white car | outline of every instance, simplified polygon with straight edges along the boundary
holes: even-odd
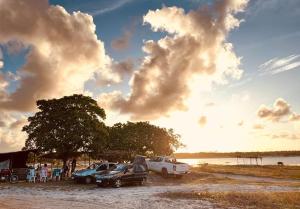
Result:
[[[189,172],[189,165],[185,163],[177,162],[177,160],[175,158],[171,157],[160,156],[152,159],[149,159],[145,162],[147,162],[148,170],[155,172],[160,173],[165,177],[172,176],[170,175],[177,177],[181,177]]]

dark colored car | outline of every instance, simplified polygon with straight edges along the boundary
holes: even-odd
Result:
[[[75,182],[80,183],[84,183],[89,184],[95,182],[95,174],[101,174],[105,172],[110,169],[116,165],[116,163],[110,163],[104,162],[106,163],[101,162],[103,163],[95,163],[91,165],[87,168],[82,170],[75,171],[72,175],[72,178]]]
[[[146,157],[141,155],[136,155],[138,156],[135,156],[133,163],[133,165],[137,164],[142,165],[145,169],[147,173],[148,171],[148,166],[146,162]]]
[[[145,182],[147,178],[147,174],[148,174],[144,166],[142,165],[136,164],[130,165],[132,164],[118,164],[113,168],[111,169],[105,173],[101,175],[95,175],[96,179],[96,183],[99,187],[102,186],[107,186],[120,187],[124,185],[135,184],[143,185]]]

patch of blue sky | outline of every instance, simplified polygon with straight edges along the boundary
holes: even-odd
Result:
[[[299,43],[300,39],[300,22],[298,21],[300,18],[300,1],[290,0],[283,1],[275,0],[265,1],[251,0],[248,6],[245,13],[241,13],[240,18],[244,19],[239,28],[237,28],[230,33],[228,38],[229,42],[233,43],[236,52],[238,56],[243,56],[242,62],[243,64],[243,68],[249,73],[254,73],[258,71],[257,66],[266,60],[276,57],[283,57],[292,54],[300,54],[300,49],[296,43]]]
[[[1,45],[0,46],[1,50],[2,48],[3,56],[4,65],[3,69],[0,69],[5,72],[11,71],[10,72],[14,73],[24,65],[26,61],[26,56],[28,53],[30,49],[31,48],[25,48],[20,51],[20,52],[13,54],[8,53],[8,52],[5,46]]]
[[[3,55],[4,67],[0,70],[5,73],[10,72],[14,74],[16,74],[18,70],[20,70],[22,67],[26,62],[26,56],[28,53],[30,49],[31,48],[25,48],[20,51],[20,52],[13,54],[8,53],[7,48],[2,45],[0,45]],[[15,91],[19,86],[19,81],[17,80],[11,80],[8,87],[7,86],[7,91],[10,93]]]

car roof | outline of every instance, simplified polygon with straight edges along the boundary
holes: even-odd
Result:
[[[92,164],[100,164],[98,165],[103,164],[118,164],[115,162],[96,162]]]

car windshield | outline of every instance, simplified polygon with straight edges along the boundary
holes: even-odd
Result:
[[[94,163],[90,165],[87,169],[94,169],[98,167],[100,165],[98,164]]]
[[[125,170],[126,166],[127,165],[121,164],[117,164],[119,165],[115,165],[110,168],[111,171],[121,171]]]

